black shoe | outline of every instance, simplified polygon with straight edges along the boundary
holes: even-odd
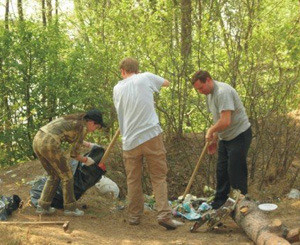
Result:
[[[214,201],[210,204],[214,210],[218,209],[227,201],[225,200],[217,200],[219,201]]]

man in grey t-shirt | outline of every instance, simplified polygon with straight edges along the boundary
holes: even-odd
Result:
[[[235,89],[227,84],[213,80],[207,71],[199,70],[193,76],[192,81],[194,88],[200,93],[206,95],[206,100],[208,109],[212,114],[214,123],[207,131],[205,140],[209,142],[208,151],[209,154],[214,154],[218,148],[217,175],[217,182],[216,195],[212,204],[213,209],[217,209],[224,204],[230,192],[230,187],[240,190],[243,195],[247,194],[247,165],[246,161],[247,155],[252,139],[252,134],[249,120],[244,107]],[[219,145],[217,143],[219,138]]]
[[[169,86],[169,82],[163,78],[148,72],[142,73],[138,73],[139,66],[137,60],[130,58],[126,58],[120,62],[121,74],[123,78],[114,88],[113,95],[114,104],[117,112],[121,135],[122,135],[123,151],[124,164],[127,176],[128,197],[129,201],[128,209],[129,219],[129,224],[134,225],[139,225],[143,213],[144,203],[141,178],[142,178],[142,169],[143,158],[147,159],[146,160],[156,202],[156,208],[158,211],[158,223],[168,229],[174,229],[182,223],[172,219],[171,213],[171,209],[168,203],[168,198],[166,177],[167,171],[166,152],[162,137],[162,130],[159,124],[159,121],[155,111],[154,103],[153,92],[159,92],[161,88]]]

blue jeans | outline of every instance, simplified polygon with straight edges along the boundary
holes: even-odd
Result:
[[[217,182],[216,195],[214,201],[219,202],[225,202],[227,199],[230,192],[230,186],[234,189],[239,189],[243,195],[247,194],[247,176],[248,178],[247,162],[246,162],[248,151],[251,143],[252,137],[252,132],[250,126],[247,130],[240,134],[232,140],[228,141],[220,140],[218,148],[217,175]]]

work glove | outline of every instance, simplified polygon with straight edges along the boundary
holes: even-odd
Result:
[[[84,161],[84,165],[89,166],[94,164],[95,162],[92,158],[88,157],[86,157],[87,159],[85,163]]]

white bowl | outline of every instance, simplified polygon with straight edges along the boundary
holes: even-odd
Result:
[[[258,208],[263,211],[272,211],[277,209],[279,207],[275,204],[269,203],[266,203],[258,205]]]

